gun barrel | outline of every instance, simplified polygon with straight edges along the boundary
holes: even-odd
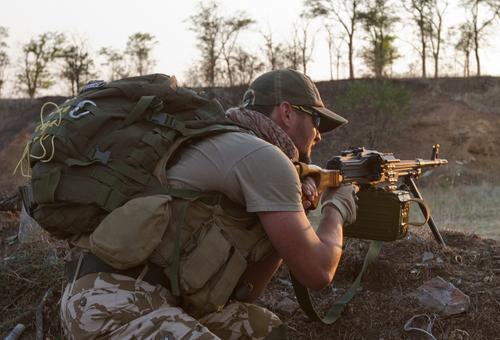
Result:
[[[422,159],[417,159],[415,160],[403,160],[397,163],[393,163],[394,169],[398,170],[399,171],[407,171],[421,169],[431,167],[436,167],[444,165],[445,165],[449,162],[445,159],[426,160]]]

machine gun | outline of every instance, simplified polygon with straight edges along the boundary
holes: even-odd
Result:
[[[439,159],[439,144],[433,146],[431,160],[418,159],[412,160],[401,160],[395,157],[393,153],[384,153],[359,147],[347,150],[329,160],[325,169],[310,164],[296,163],[296,168],[300,177],[312,176],[316,181],[319,193],[328,187],[337,187],[346,183],[356,183],[360,188],[358,195],[358,210],[356,222],[343,230],[346,236],[364,239],[387,241],[393,241],[405,237],[410,225],[421,225],[428,224],[437,242],[444,245],[444,242],[431,216],[430,211],[417,187],[415,180],[425,169],[447,164],[447,159]],[[411,202],[416,202],[420,207],[426,221],[418,223],[408,221]],[[312,202],[312,208],[317,206],[318,202]]]
[[[328,187],[337,187],[346,183],[354,183],[359,186],[357,219],[355,223],[344,228],[344,236],[373,240],[367,252],[361,271],[347,291],[333,304],[323,317],[319,315],[313,305],[308,289],[301,285],[291,273],[291,278],[296,296],[301,307],[311,320],[331,324],[337,320],[345,306],[357,292],[363,275],[366,269],[377,257],[384,241],[394,241],[407,235],[409,225],[421,225],[428,224],[437,242],[445,246],[444,241],[431,216],[430,212],[414,180],[426,169],[447,164],[447,160],[439,158],[439,146],[434,144],[431,159],[402,160],[398,159],[391,153],[383,153],[363,148],[355,148],[347,150],[329,160],[325,169],[310,164],[296,163],[296,168],[300,177],[312,176],[316,182],[319,193]],[[410,202],[416,202],[420,207],[425,217],[425,221],[420,223],[408,222]],[[311,202],[313,207],[317,206],[317,202]]]

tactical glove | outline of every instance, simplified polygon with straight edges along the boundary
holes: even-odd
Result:
[[[321,199],[322,209],[328,205],[333,205],[340,213],[343,219],[344,226],[349,225],[354,223],[356,219],[356,211],[357,207],[356,202],[357,200],[355,188],[352,184],[348,184],[335,188],[327,188],[323,193]]]

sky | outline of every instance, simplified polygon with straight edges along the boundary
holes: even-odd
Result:
[[[159,42],[154,51],[154,58],[158,61],[153,71],[174,75],[182,82],[188,69],[200,56],[196,46],[195,33],[189,30],[188,17],[197,11],[198,0],[142,0],[138,1],[122,0],[0,0],[0,25],[8,28],[10,36],[8,40],[10,57],[14,64],[18,59],[21,46],[40,33],[48,31],[58,31],[85,38],[93,51],[97,52],[101,47],[108,46],[124,50],[128,36],[136,32],[148,32],[154,34]],[[271,30],[276,41],[285,41],[291,38],[291,32],[303,8],[303,0],[219,0],[223,13],[230,15],[239,10],[244,10],[257,22],[250,31],[240,36],[242,45],[255,54],[262,54],[263,41],[259,32]],[[396,75],[405,76],[413,67],[417,72],[420,68],[417,56],[411,46],[417,40],[407,24],[397,28],[399,50],[401,57],[392,68]],[[318,31],[315,41],[313,60],[309,67],[308,73],[314,81],[328,80],[330,76],[326,35],[319,29],[326,24],[318,19],[310,28],[314,31]],[[495,35],[493,31],[488,40],[488,45],[482,54],[482,74],[500,75],[500,35]],[[459,0],[449,0],[448,22],[456,23],[464,19],[464,12],[455,8]],[[441,68],[445,72],[458,73],[463,68],[451,53],[442,57],[448,61],[448,66]],[[368,73],[358,57],[355,69],[360,76]],[[348,76],[345,66],[339,73],[340,79]],[[8,75],[12,77],[16,71],[10,69]],[[432,70],[430,62],[427,69]]]

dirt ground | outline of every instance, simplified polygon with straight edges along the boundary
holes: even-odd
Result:
[[[476,235],[442,230],[447,247],[443,247],[437,244],[427,229],[421,229],[402,240],[385,244],[378,259],[370,266],[362,281],[362,287],[335,324],[327,326],[310,321],[297,304],[287,269],[281,268],[257,303],[272,310],[289,326],[289,339],[431,339],[403,331],[404,323],[414,315],[427,314],[432,322],[432,333],[437,339],[482,340],[498,339],[500,327],[500,242],[489,239],[483,239]],[[43,319],[43,329],[47,339],[60,339],[61,335],[58,318],[58,305],[64,281],[62,259],[66,251],[64,243],[45,237],[30,243],[23,243],[11,238],[17,234],[16,215],[4,213],[1,218],[0,237],[2,241],[0,248],[0,308],[1,312],[0,333],[3,338],[19,322],[27,326],[23,339],[35,339],[37,308]],[[470,297],[470,307],[463,313],[451,316],[441,316],[421,305],[415,297],[416,288],[437,275],[450,282]],[[311,293],[318,310],[326,310],[348,287],[360,270],[367,247],[367,242],[346,238],[343,257],[333,284],[319,292]],[[423,261],[424,252],[432,252],[432,259]],[[44,306],[40,306],[44,296],[50,289],[50,293]]]

